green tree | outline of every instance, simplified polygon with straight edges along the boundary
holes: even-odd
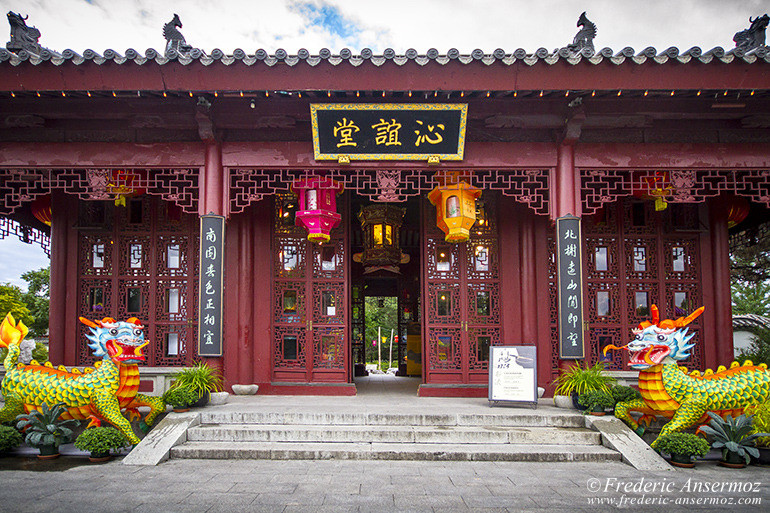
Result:
[[[30,326],[30,336],[38,337],[47,335],[49,324],[49,308],[50,298],[49,294],[50,284],[50,266],[34,271],[30,271],[22,274],[21,278],[28,283],[28,291],[23,295],[22,299],[27,306],[34,320]]]
[[[766,316],[770,315],[770,283],[766,282],[753,282],[733,281],[731,285],[733,312],[734,315],[743,314],[753,314]]]
[[[7,283],[0,286],[0,315],[4,318],[8,313],[12,314],[16,322],[22,321],[25,325],[29,326],[33,324],[35,320],[30,311],[24,299],[24,292],[17,286]]]
[[[387,336],[389,341],[391,329],[396,330],[394,334],[398,334],[397,329],[397,312],[398,302],[396,297],[366,297],[365,302],[365,316],[366,336],[364,342],[366,349],[366,356],[367,362],[377,362],[377,346],[371,343],[377,339],[378,327],[382,328],[381,332],[383,336]],[[382,357],[387,363],[388,353],[388,345],[383,345]]]

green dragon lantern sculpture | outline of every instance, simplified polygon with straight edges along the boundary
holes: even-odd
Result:
[[[94,366],[85,368],[82,372],[75,368],[68,370],[62,365],[55,369],[48,361],[44,366],[33,360],[29,365],[19,364],[20,343],[29,331],[21,321],[17,325],[12,315],[8,314],[0,326],[0,347],[8,347],[8,354],[3,363],[6,373],[2,383],[2,392],[5,398],[5,405],[0,411],[0,422],[12,421],[17,415],[40,409],[43,403],[50,405],[63,402],[67,410],[61,417],[67,419],[90,420],[89,427],[101,425],[102,420],[112,424],[125,435],[133,445],[140,441],[133,431],[130,423],[120,411],[125,409],[132,420],[141,417],[137,409],[142,405],[152,409],[142,423],[143,428],[152,424],[159,413],[165,411],[165,406],[161,398],[138,394],[139,380],[138,364],[146,359],[141,349],[150,342],[145,342],[142,324],[134,317],[124,322],[108,318],[95,322],[81,317],[80,321],[90,327],[89,346],[96,357],[103,357]]]
[[[605,355],[609,349],[624,349],[629,351],[629,367],[639,370],[639,388],[642,398],[616,404],[615,416],[623,420],[641,435],[645,429],[638,424],[647,423],[658,416],[672,419],[661,429],[660,436],[681,431],[693,425],[707,423],[709,411],[721,416],[739,416],[747,406],[761,403],[770,399],[770,374],[766,364],[755,365],[747,360],[742,365],[734,361],[728,369],[721,365],[715,372],[708,368],[702,375],[698,370],[688,373],[686,368],[678,366],[677,362],[688,358],[694,344],[688,343],[694,335],[688,333],[686,326],[704,312],[703,306],[688,316],[672,320],[668,319],[660,321],[658,307],[651,305],[652,321],[643,321],[633,333],[636,338],[625,346],[619,347],[610,344],[603,349]],[[631,411],[643,414],[637,422],[629,415]],[[658,438],[650,445],[655,449]]]

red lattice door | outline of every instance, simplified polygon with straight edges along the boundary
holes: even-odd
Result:
[[[79,315],[91,319],[111,317],[121,320],[136,316],[145,326],[145,335],[149,343],[147,366],[181,366],[192,364],[197,345],[198,217],[183,213],[175,204],[164,202],[157,198],[144,196],[128,200],[126,207],[117,207],[110,201],[80,202],[78,233]],[[91,364],[95,360],[85,338],[86,327],[79,326],[78,364]]]
[[[502,344],[501,332],[498,247],[494,202],[487,193],[477,203],[477,222],[471,230],[471,239],[463,245],[445,242],[443,233],[436,228],[435,208],[431,207],[424,208],[424,284],[425,348],[426,384],[486,384],[488,380],[488,366],[489,346]]]
[[[330,241],[322,245],[309,243],[305,229],[294,226],[294,213],[296,209],[296,200],[293,195],[276,195],[273,256],[273,334],[272,338],[273,356],[273,382],[348,382],[350,350],[347,340],[347,289],[348,263],[346,259],[347,236],[346,219],[332,232]]]

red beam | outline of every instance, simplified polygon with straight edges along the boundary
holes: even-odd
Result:
[[[714,62],[707,64],[695,61],[685,64],[673,60],[661,65],[650,61],[640,65],[629,61],[617,66],[606,59],[598,65],[586,61],[573,65],[561,60],[552,65],[540,63],[531,66],[520,61],[508,66],[498,61],[490,66],[477,61],[466,65],[454,60],[444,65],[432,62],[422,66],[412,61],[401,66],[389,61],[378,67],[368,62],[356,67],[346,61],[336,66],[324,61],[313,67],[303,61],[291,67],[281,62],[271,67],[261,62],[251,66],[238,62],[228,66],[217,61],[207,67],[197,61],[188,65],[172,62],[162,65],[150,61],[140,66],[131,62],[120,65],[110,61],[100,65],[91,62],[78,65],[68,61],[59,66],[49,63],[33,65],[28,62],[13,66],[9,63],[0,64],[0,91],[148,90],[163,91],[318,90],[441,90],[527,90],[734,89],[767,89],[770,85],[766,66],[762,63],[749,64],[739,60],[729,64]]]
[[[0,162],[5,166],[74,167],[78,166],[85,167],[139,166],[158,167],[199,167],[204,165],[204,144],[176,143],[141,144],[119,143],[0,143]]]
[[[609,144],[579,144],[575,146],[575,166],[579,168],[731,168],[764,168],[770,166],[770,143],[713,144]]]

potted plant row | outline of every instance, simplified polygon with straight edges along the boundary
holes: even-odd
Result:
[[[584,409],[578,402],[579,396],[591,391],[600,390],[609,393],[611,386],[616,383],[614,378],[605,374],[603,362],[597,362],[596,365],[583,367],[577,363],[572,365],[565,371],[558,376],[554,382],[557,385],[554,391],[554,396],[561,395],[571,397],[574,406],[578,409]]]
[[[189,405],[200,406],[205,406],[208,402],[211,393],[221,391],[223,383],[222,375],[220,371],[210,366],[204,362],[199,362],[192,366],[181,370],[172,375],[173,382],[171,388],[184,387],[189,388],[195,392],[197,398]]]
[[[602,416],[606,414],[606,410],[613,409],[615,405],[615,401],[611,393],[603,390],[593,390],[580,395],[578,401],[580,405],[584,406],[587,411],[594,415]]]
[[[59,418],[66,410],[64,403],[58,403],[51,407],[43,403],[40,410],[34,410],[26,414],[22,414],[16,417],[17,429],[25,433],[25,444],[38,449],[40,453],[38,457],[42,459],[51,459],[59,456],[59,445],[71,441],[73,433],[72,429],[80,423],[76,420],[63,420]]]
[[[744,414],[734,418],[728,414],[724,419],[712,412],[707,412],[711,419],[708,425],[701,427],[701,431],[713,437],[712,448],[722,449],[722,459],[718,464],[732,468],[742,468],[750,462],[751,457],[758,458],[760,453],[755,446],[755,441],[761,437],[770,437],[770,433],[756,432],[752,425],[752,418]]]
[[[752,433],[770,433],[770,400],[760,404],[750,406],[745,409],[746,414],[752,416],[753,421],[752,423],[753,429]],[[757,458],[758,463],[766,465],[770,465],[770,436],[760,436],[754,441],[759,454]]]
[[[171,405],[174,412],[184,412],[189,410],[190,406],[200,399],[198,392],[190,387],[186,386],[175,386],[166,391],[163,395],[163,401],[167,404]]]
[[[670,455],[670,463],[674,466],[688,468],[695,467],[694,459],[705,456],[710,451],[710,445],[704,438],[690,433],[678,432],[661,436],[658,440],[657,447],[659,451]]]
[[[108,427],[95,427],[87,429],[80,434],[76,439],[74,444],[77,448],[90,453],[89,460],[93,462],[100,462],[109,461],[112,456],[112,451],[120,449],[129,445],[129,442],[123,434],[115,428],[107,426]]]
[[[6,453],[18,447],[23,442],[23,438],[19,431],[13,427],[5,425],[0,425],[0,454]]]

